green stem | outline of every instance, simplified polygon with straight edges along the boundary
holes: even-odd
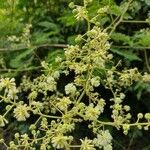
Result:
[[[77,103],[79,103],[82,99],[84,95],[85,95],[87,90],[88,80],[89,79],[92,72],[92,69],[91,71],[89,66],[88,68],[86,78],[85,84],[83,88],[83,90],[79,98],[78,97]]]
[[[80,148],[82,146],[80,145],[72,145],[68,147],[72,148]]]
[[[38,113],[38,115],[49,118],[58,119],[62,119],[62,117],[56,116],[47,115],[40,113]]]
[[[121,150],[126,150],[126,148],[117,141],[113,139],[113,143],[114,142],[119,146],[123,149]]]
[[[34,124],[36,126],[39,121],[40,121],[42,117],[40,116],[36,121]]]
[[[88,19],[87,21],[88,29],[87,29],[89,32],[90,28],[90,23]]]
[[[4,118],[8,113],[8,112],[12,111],[11,110],[14,106],[13,104],[3,115]]]
[[[42,44],[32,45],[33,50],[40,48],[47,47],[61,48],[66,48],[69,46],[65,44],[50,44],[46,43],[48,44]],[[8,50],[10,52],[17,51],[21,51],[25,49],[26,49],[30,48],[26,46],[19,47],[19,46],[16,48],[10,48],[12,47],[6,48],[0,48],[0,52],[2,52],[6,53],[4,52],[8,53]]]
[[[4,142],[2,142],[4,146],[8,149],[8,147],[6,143]]]
[[[131,138],[129,142],[129,144],[126,150],[130,150],[131,147],[134,140],[135,133],[133,133]]]
[[[41,66],[36,66],[38,67],[31,67],[23,69],[0,69],[1,72],[22,72],[26,71],[35,70],[42,68]]]
[[[34,45],[35,48],[33,49],[37,49],[41,47],[42,48],[43,47],[47,47],[62,48],[66,48],[69,46],[66,44],[42,44],[40,45]],[[115,45],[111,45],[111,47],[116,48],[120,48],[131,49],[129,48],[136,49],[150,49],[150,47],[135,46],[127,46]],[[28,47],[23,47],[25,48],[14,48],[16,49],[10,48],[0,48],[0,52],[5,52],[3,53],[10,51],[8,52],[13,51],[11,52],[16,51],[22,51]]]
[[[132,0],[128,0],[130,1],[128,2],[126,7],[125,8],[119,19],[115,24],[109,34],[110,36],[112,34],[120,23],[122,21],[125,14],[128,9],[128,6],[129,8],[131,1],[132,3]]]
[[[137,122],[133,123],[131,123],[127,124],[131,127],[138,126],[145,126],[150,125],[150,123],[148,122],[141,123]],[[97,122],[103,125],[112,126],[116,127],[114,126],[116,126],[115,122],[107,122],[99,121]],[[124,123],[120,123],[119,126],[123,126],[126,124]]]
[[[86,92],[85,93],[85,89],[84,89],[77,101],[78,104],[82,99]]]

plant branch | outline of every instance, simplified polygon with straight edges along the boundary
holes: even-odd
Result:
[[[120,23],[122,21],[125,14],[128,9],[128,6],[129,8],[131,1],[132,3],[132,0],[128,0],[130,1],[128,2],[126,7],[125,8],[119,19],[114,25],[112,29],[109,34],[110,35],[114,32],[116,28]]]
[[[148,24],[148,22],[143,20],[123,20],[120,22],[125,23],[130,23],[141,24],[139,23],[144,24]]]
[[[42,66],[39,66],[35,67],[31,67],[22,69],[18,68],[20,69],[0,69],[0,72],[22,72],[26,71],[35,70],[42,68]]]
[[[40,44],[38,45],[34,45],[32,46],[34,50],[43,47],[41,48],[45,47],[49,47],[62,48],[66,48],[69,46],[65,44]],[[13,51],[11,52],[15,51],[19,51],[27,49],[29,49],[29,47],[25,46],[22,47],[18,48],[20,47],[14,48],[0,48],[0,52],[8,52],[9,50],[9,52]]]
[[[39,45],[35,45],[33,46],[34,48],[35,49],[47,47],[48,49],[48,47],[61,48],[66,48],[69,46],[66,44],[43,44]],[[150,49],[150,47],[135,46],[129,46],[115,45],[110,46],[114,48],[118,48],[131,49],[129,48],[136,49]],[[26,49],[29,47],[23,47],[19,48],[13,48],[15,49],[7,48],[0,48],[0,52],[6,52],[21,51]]]
[[[140,49],[138,50],[142,49],[141,50],[145,49],[150,50],[150,47],[146,47],[138,46],[127,46],[117,45],[113,45],[110,47],[115,48],[128,49]]]

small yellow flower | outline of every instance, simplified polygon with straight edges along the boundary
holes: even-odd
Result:
[[[100,77],[97,76],[91,79],[91,85],[95,87],[98,87],[100,84]]]
[[[86,18],[87,18],[87,11],[84,7],[78,6],[77,8],[72,11],[77,12],[77,14],[75,16],[77,20],[81,20],[81,21]]]
[[[58,134],[58,135],[52,138],[52,143],[53,147],[58,149],[63,148],[67,145],[67,143],[68,137],[61,134]]]
[[[13,114],[14,112],[14,117],[19,121],[25,121],[27,117],[28,119],[30,115],[28,112],[29,108],[29,106],[28,108],[26,104],[23,105],[19,105],[15,108]]]
[[[11,79],[7,78],[3,79],[3,77],[0,81],[0,85],[1,87],[5,87],[7,90],[10,89],[14,88],[16,86],[15,81],[15,79],[13,78]]]
[[[68,97],[63,97],[61,100],[59,97],[59,102],[56,104],[59,109],[63,111],[65,111],[72,102],[71,101]]]
[[[112,150],[112,147],[111,142],[113,138],[112,137],[110,133],[109,134],[109,130],[101,130],[99,134],[98,133],[97,138],[93,139],[95,140],[93,141],[95,146],[99,147],[103,147],[105,150],[107,146],[107,149],[109,146],[109,149],[107,150]]]
[[[99,116],[101,112],[99,107],[94,107],[93,103],[91,103],[86,109],[85,115],[85,119],[88,120],[97,120],[97,119]]]
[[[76,86],[72,83],[70,83],[65,86],[65,90],[66,94],[70,94],[74,95],[76,91]]]
[[[80,139],[81,143],[81,145],[80,150],[95,150],[93,143],[92,145],[92,140],[87,139],[87,136],[84,140]]]

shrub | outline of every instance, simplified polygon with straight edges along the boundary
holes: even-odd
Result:
[[[105,29],[99,26],[97,19],[98,16],[106,12],[108,8],[105,7],[98,10],[96,17],[90,18],[87,7],[93,1],[89,0],[84,0],[84,5],[80,6],[70,2],[70,6],[76,14],[75,16],[78,21],[87,21],[87,31],[82,35],[77,36],[75,45],[69,45],[65,50],[65,58],[56,57],[55,62],[55,66],[43,61],[42,64],[44,70],[43,74],[33,79],[24,76],[22,83],[18,86],[16,86],[15,79],[3,78],[0,80],[1,98],[1,104],[3,108],[2,114],[0,116],[0,126],[4,127],[11,122],[18,124],[21,122],[26,124],[27,129],[21,133],[18,127],[13,140],[8,142],[1,138],[1,143],[8,149],[14,150],[21,149],[28,149],[32,150],[39,149],[43,150],[50,149],[64,149],[68,150],[74,148],[84,150],[89,150],[100,149],[109,150],[113,149],[112,141],[113,139],[112,127],[122,131],[126,136],[131,128],[135,128],[148,130],[150,123],[150,113],[143,114],[139,112],[134,120],[130,111],[130,105],[126,104],[126,96],[125,89],[130,87],[135,83],[139,81],[143,82],[150,82],[150,76],[147,72],[143,75],[139,72],[137,68],[127,69],[119,69],[120,63],[114,64],[113,57],[109,50],[111,46],[110,41],[109,43],[111,33],[114,31],[117,24],[115,24],[111,30],[109,28]],[[131,2],[131,0],[124,4],[126,12]],[[80,135],[81,126],[85,128],[86,133]],[[106,89],[110,94],[106,96]]]

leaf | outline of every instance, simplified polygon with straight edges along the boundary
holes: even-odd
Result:
[[[48,39],[49,35],[48,33],[39,32],[35,32],[32,36],[33,42],[34,44],[38,44],[45,43],[49,41],[49,37]]]
[[[118,16],[122,14],[122,10],[121,7],[120,7],[116,5],[113,5],[109,8],[111,8],[110,13],[111,11],[111,14]]]
[[[127,44],[132,45],[133,43],[130,37],[130,36],[127,35],[122,33],[113,33],[111,36],[112,39],[117,42],[123,42],[123,44]]]
[[[109,5],[110,6],[115,5],[115,4],[114,0],[102,0],[101,4],[102,3],[104,5]]]
[[[142,32],[138,32],[134,35],[133,39],[135,44],[136,43],[138,45],[146,46],[150,46],[150,31],[145,29],[146,30],[143,30]]]
[[[18,55],[14,58],[10,60],[10,67],[15,68],[19,68],[27,65],[29,64],[24,62],[26,61],[26,62],[31,60],[32,59],[32,55],[33,49],[29,49],[23,52],[20,52],[22,53]]]
[[[57,30],[58,30],[58,26],[54,23],[46,21],[45,21],[38,23],[38,25],[46,28],[46,29]]]
[[[67,27],[72,26],[73,26],[77,23],[76,22],[75,18],[71,12],[65,12],[67,13],[63,13],[65,14],[57,19],[59,21]]]
[[[46,60],[48,63],[54,66],[58,64],[55,64],[55,58],[57,57],[61,57],[62,59],[64,55],[64,51],[61,49],[55,49],[53,50],[52,50],[49,52],[47,57]]]
[[[150,44],[150,34],[148,34],[142,37],[141,38],[138,43],[142,45],[143,46],[149,46]]]
[[[102,25],[107,24],[105,23],[110,22],[110,18],[107,16],[103,17],[98,20],[100,21]]]
[[[134,60],[138,61],[141,61],[141,59],[135,54],[130,51],[124,51],[112,48],[111,50],[112,52],[124,57],[130,61],[136,61]]]
[[[135,90],[137,94],[136,95],[138,100],[140,100],[141,96],[144,90],[145,91],[149,91],[150,89],[150,84],[148,83],[146,83],[141,81],[137,83],[134,88],[134,92]]]
[[[150,0],[145,0],[145,2],[149,7],[150,5]]]
[[[75,35],[71,36],[70,35],[67,39],[67,43],[71,45],[75,45],[76,44],[75,39],[77,36]]]

